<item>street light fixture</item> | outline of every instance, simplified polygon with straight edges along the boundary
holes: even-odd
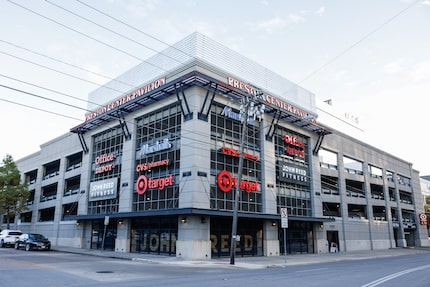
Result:
[[[237,234],[238,211],[239,207],[240,189],[240,185],[242,177],[243,164],[244,158],[243,154],[244,152],[244,148],[247,132],[247,128],[248,122],[250,118],[257,119],[261,121],[263,116],[265,107],[264,104],[259,104],[259,100],[262,98],[263,92],[259,91],[254,94],[248,94],[241,98],[240,113],[240,117],[242,124],[241,139],[239,153],[238,178],[234,195],[233,217],[232,224],[232,228],[230,250],[230,264],[233,265],[235,264],[235,257],[236,241],[240,241],[240,238]]]

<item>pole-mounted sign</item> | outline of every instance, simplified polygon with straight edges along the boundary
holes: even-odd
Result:
[[[287,208],[281,208],[281,227],[284,228],[288,228],[288,213]]]

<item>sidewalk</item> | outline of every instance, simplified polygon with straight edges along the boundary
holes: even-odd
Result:
[[[84,249],[65,247],[56,247],[52,249],[57,251],[103,257],[129,260],[152,264],[171,264],[184,266],[201,267],[217,266],[222,267],[253,269],[257,269],[273,267],[281,267],[319,263],[330,262],[353,260],[359,260],[376,258],[391,257],[425,253],[430,254],[430,248],[395,248],[393,249],[356,251],[335,253],[307,254],[281,256],[265,257],[235,257],[235,265],[230,265],[230,258],[216,258],[208,260],[186,260],[170,256],[120,252],[95,250],[93,249]]]

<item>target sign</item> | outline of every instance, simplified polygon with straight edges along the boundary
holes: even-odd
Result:
[[[220,172],[217,177],[218,186],[222,192],[229,192],[232,188],[233,183],[233,179],[230,173],[224,170],[225,171]]]
[[[233,178],[229,171],[224,170],[219,173],[217,177],[217,184],[219,188],[221,191],[226,193],[230,191],[233,187],[237,188],[238,183],[238,179],[237,178]],[[255,191],[258,191],[258,182],[253,182],[244,180],[240,182],[239,187],[241,189],[248,193]]]
[[[138,177],[136,184],[136,189],[137,193],[141,195],[145,193],[148,187],[148,178],[146,176],[142,175]]]
[[[420,214],[419,215],[420,225],[427,225],[428,221],[428,217],[426,213],[422,213]]]
[[[171,174],[167,176],[167,177],[154,179],[152,178],[147,178],[147,177],[143,175],[139,176],[136,182],[136,192],[140,195],[144,194],[147,190],[149,188],[153,189],[154,188],[161,190],[169,186],[173,186],[174,184],[174,175]]]

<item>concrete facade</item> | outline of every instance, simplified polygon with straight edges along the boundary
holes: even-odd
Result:
[[[237,175],[237,163],[240,156],[246,157],[243,178],[252,188],[241,191],[239,214],[239,233],[241,238],[236,247],[237,256],[278,256],[284,253],[283,235],[287,232],[287,253],[326,253],[334,243],[337,251],[371,250],[410,246],[428,246],[427,228],[418,221],[424,205],[420,189],[419,173],[407,162],[333,128],[327,123],[318,121],[314,95],[247,59],[246,63],[255,68],[242,73],[239,65],[229,68],[230,62],[225,64],[200,56],[205,51],[222,51],[224,59],[243,60],[241,56],[199,34],[194,34],[174,46],[183,49],[188,47],[186,60],[178,56],[182,64],[161,62],[166,69],[153,73],[133,84],[140,90],[138,97],[135,89],[127,93],[129,97],[101,88],[89,96],[92,103],[99,94],[106,98],[106,104],[92,108],[99,111],[68,133],[42,145],[40,151],[17,161],[23,179],[28,181],[34,197],[28,204],[28,212],[15,220],[15,226],[23,231],[44,233],[56,245],[92,249],[109,249],[118,252],[144,252],[169,255],[190,259],[206,259],[225,256],[229,253],[233,191],[222,191]],[[240,108],[239,98],[249,95],[249,89],[263,91],[266,108],[263,121],[249,124],[250,130],[243,155],[235,153],[239,150],[240,121],[236,118]],[[99,198],[91,199],[94,185],[104,180],[117,184],[112,198],[103,186]],[[288,208],[289,229],[281,228],[280,208]],[[142,70],[141,65],[118,77],[135,82],[136,73]],[[283,97],[284,88],[295,88],[292,97]],[[145,164],[151,164],[153,169],[137,170]],[[167,50],[148,61],[154,61],[171,50]],[[115,99],[123,97],[124,101],[115,103]],[[142,156],[144,147],[150,151]],[[153,83],[161,83],[146,90]]]

